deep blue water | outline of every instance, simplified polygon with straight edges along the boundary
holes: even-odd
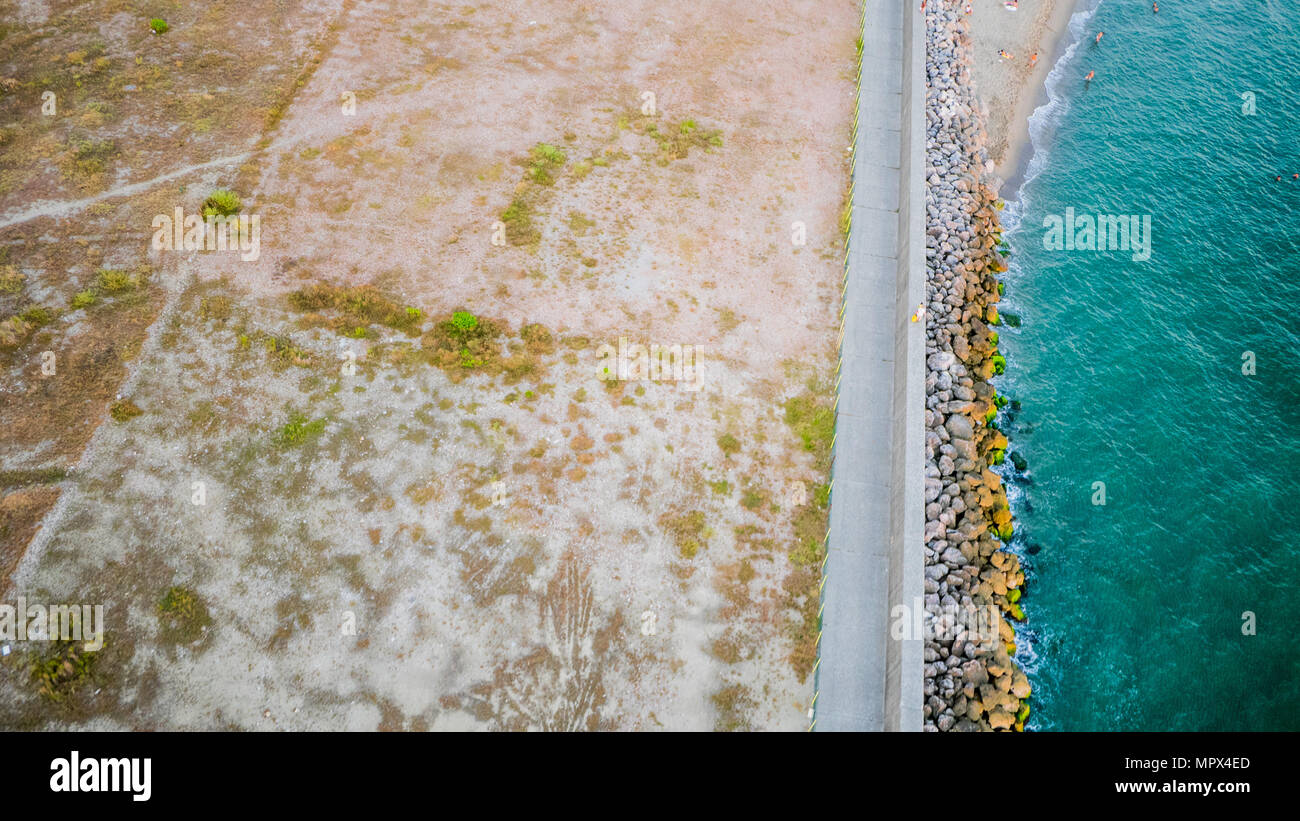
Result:
[[[1144,0],[1102,0],[1072,22],[1083,39],[1060,59],[1047,86],[1053,101],[1031,120],[1035,149],[1027,180],[1005,214],[1012,254],[1001,311],[1021,316],[1021,327],[999,329],[1009,372],[995,380],[1000,391],[1023,404],[1009,427],[1013,450],[1027,458],[1032,483],[1012,487],[1019,552],[1033,546],[1019,652],[1034,685],[1032,729],[1300,730],[1300,300],[1300,181],[1290,177],[1300,171],[1300,3],[1295,0],[1162,0],[1158,16]],[[1079,213],[1152,216],[1151,259],[1134,262],[1131,252],[1047,249],[1043,219],[1071,207]],[[1256,375],[1242,375],[1243,355],[1250,351],[1256,360]],[[1255,116],[1242,114],[1244,92],[1254,92]],[[1093,505],[1095,482],[1105,483],[1106,504]],[[1247,611],[1254,614],[1256,635],[1242,635]]]

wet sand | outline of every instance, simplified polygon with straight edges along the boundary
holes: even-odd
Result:
[[[1019,11],[1008,11],[1000,0],[972,0],[971,33],[975,48],[973,75],[977,93],[987,109],[986,121],[989,137],[989,158],[996,176],[1003,181],[1000,192],[1004,198],[1013,196],[1023,176],[1029,157],[1026,147],[1029,141],[1028,120],[1035,108],[1046,102],[1045,80],[1067,44],[1068,24],[1078,4],[1075,0],[1021,0]],[[1009,51],[1013,59],[1000,58],[999,50]],[[1039,58],[1031,68],[1029,60],[1035,52]]]

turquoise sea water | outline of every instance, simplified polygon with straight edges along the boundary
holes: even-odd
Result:
[[[1026,458],[1032,483],[1012,485],[1012,505],[1018,521],[1015,545],[1031,566],[1019,652],[1034,685],[1032,729],[1300,730],[1300,203],[1300,89],[1300,4],[1293,0],[1162,0],[1158,16],[1144,0],[1090,0],[1071,25],[1082,39],[1062,56],[1047,84],[1052,101],[1031,119],[1034,152],[1027,179],[1004,216],[1013,253],[1002,310],[1022,317],[1021,327],[998,329],[1009,371],[994,382],[1022,407],[1010,422],[1011,448]],[[1076,213],[1152,216],[1152,258],[1134,262],[1131,252],[1046,249],[1044,217]],[[1242,375],[1243,353],[1256,357],[1256,375]],[[1256,636],[1242,635],[1246,611],[1254,613]],[[1242,114],[1245,92],[1254,92],[1256,115]],[[1094,506],[1095,482],[1105,483],[1106,504]],[[1082,79],[1090,69],[1098,75],[1088,88]]]

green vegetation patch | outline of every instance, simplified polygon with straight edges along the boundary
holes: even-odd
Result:
[[[118,269],[102,269],[97,272],[95,286],[100,292],[108,294],[115,294],[136,289],[141,282],[137,277],[126,271]]]
[[[97,651],[86,651],[80,641],[61,640],[52,643],[45,654],[33,655],[29,670],[31,681],[35,684],[40,695],[53,703],[63,703],[93,678]]]
[[[312,285],[291,293],[288,298],[291,307],[298,312],[309,312],[322,315],[314,318],[315,322],[346,336],[365,338],[367,327],[378,324],[414,336],[418,335],[423,321],[423,312],[418,308],[398,302],[372,286],[339,286],[321,283]]]
[[[829,470],[831,449],[835,431],[835,415],[833,407],[825,400],[811,392],[806,392],[798,396],[792,397],[785,403],[785,420],[801,441],[804,450],[813,453],[818,470]]]
[[[552,144],[539,143],[533,147],[524,163],[525,169],[523,184],[514,198],[501,215],[501,222],[506,226],[506,239],[511,245],[520,246],[533,244],[540,239],[540,232],[536,224],[545,190],[554,184],[557,175],[568,160],[564,151]]]
[[[26,275],[18,271],[15,266],[11,265],[0,266],[0,294],[4,294],[17,295],[22,293],[25,285]]]
[[[115,422],[124,423],[144,413],[134,402],[129,399],[121,399],[113,402],[110,406],[110,416]]]
[[[720,129],[704,129],[693,119],[685,119],[676,123],[666,122],[661,126],[653,117],[643,117],[638,120],[634,128],[637,133],[655,140],[657,147],[655,161],[663,167],[675,160],[688,158],[691,148],[708,152],[723,145],[723,135]]]
[[[710,530],[707,526],[704,511],[696,510],[680,514],[666,513],[660,517],[659,523],[677,547],[682,558],[689,560],[694,558],[702,548],[707,547]]]
[[[466,310],[457,310],[444,320],[437,323],[424,339],[425,348],[430,362],[446,371],[455,382],[468,372],[479,371],[494,373],[503,371],[502,348],[500,341],[502,330],[497,323],[481,318]],[[519,363],[512,363],[517,369]]]
[[[291,411],[287,422],[274,433],[273,440],[274,444],[281,449],[288,449],[296,447],[314,439],[322,433],[326,425],[326,419],[310,419],[307,415],[297,411]]]
[[[62,165],[64,174],[87,188],[98,187],[104,180],[110,162],[119,152],[114,140],[99,140],[73,137],[68,140]]]
[[[551,185],[554,181],[554,175],[565,163],[567,158],[564,152],[555,146],[545,143],[539,143],[531,151],[527,174],[529,181],[542,185]]]
[[[750,729],[749,713],[757,708],[757,703],[745,686],[736,684],[724,687],[711,696],[711,700],[717,712],[715,731],[728,732],[746,731]]]
[[[206,198],[202,206],[202,213],[205,219],[212,217],[227,217],[238,213],[242,207],[241,198],[234,192],[228,189],[216,189]]]
[[[157,610],[164,638],[169,641],[190,644],[202,637],[205,630],[212,622],[207,606],[196,592],[189,588],[181,586],[171,586],[163,595],[157,605]]]
[[[737,438],[730,433],[724,433],[717,438],[717,444],[727,458],[741,451],[741,444]]]

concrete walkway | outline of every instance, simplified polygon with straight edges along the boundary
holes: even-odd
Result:
[[[924,23],[917,0],[865,0],[855,145],[852,220],[847,253],[832,490],[822,606],[822,628],[813,729],[821,731],[919,730],[921,725],[921,637],[902,641],[890,639],[890,609],[898,603],[912,603],[921,595],[923,510],[921,506],[924,392],[924,324],[910,322],[911,310],[924,299],[923,193],[924,109]]]

